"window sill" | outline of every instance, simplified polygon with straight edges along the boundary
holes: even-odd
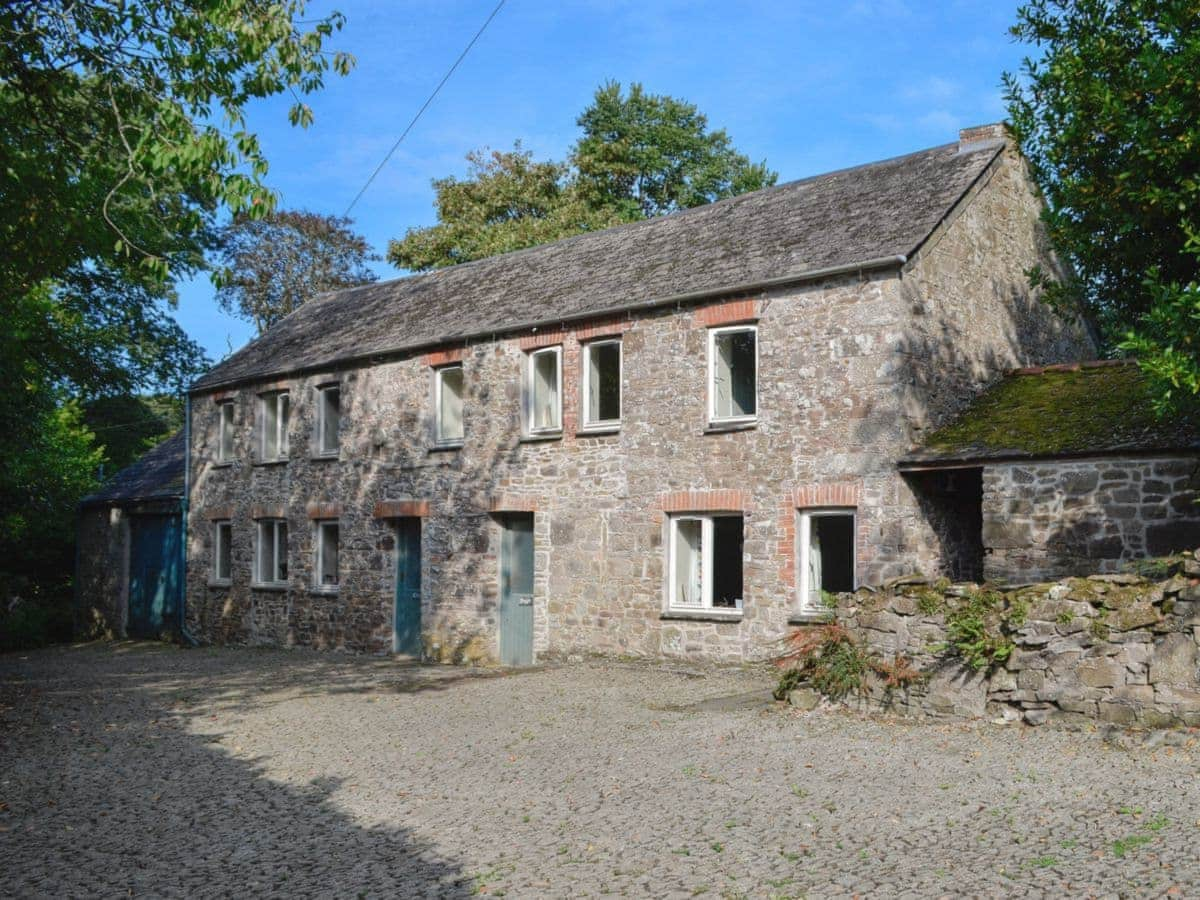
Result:
[[[321,587],[313,586],[308,588],[308,593],[312,595],[329,596],[336,596],[339,592],[339,587]]]
[[[621,428],[621,422],[609,424],[601,424],[585,426],[576,431],[576,436],[580,437],[601,436],[617,434]]]
[[[289,590],[291,586],[287,583],[251,583],[250,587],[252,590],[268,592],[285,592]]]
[[[789,615],[787,622],[792,625],[823,624],[834,621],[834,614],[832,610],[811,610],[807,611],[794,612]]]
[[[313,461],[338,461],[340,458],[340,452],[330,452],[326,453],[316,453],[309,458]]]
[[[215,589],[228,589],[232,587],[232,583],[231,580],[226,580],[210,579],[207,583],[207,587]]]
[[[450,452],[454,452],[463,449],[464,445],[464,441],[459,440],[435,443],[427,449],[429,453]]]
[[[230,468],[235,464],[236,460],[216,460],[211,463],[211,468]]]
[[[660,619],[667,620],[685,620],[719,622],[740,622],[743,618],[744,610],[740,609],[723,610],[719,609],[708,609],[686,610],[669,609],[661,612]]]
[[[251,465],[258,467],[264,467],[286,465],[290,460],[286,457],[277,458],[264,460],[254,460]]]
[[[520,443],[535,443],[561,440],[563,437],[563,433],[560,429],[559,431],[542,433],[524,434],[520,437]]]
[[[748,420],[710,422],[705,428],[703,434],[725,433],[757,429],[758,419]]]

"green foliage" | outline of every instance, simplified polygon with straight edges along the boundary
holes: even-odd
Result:
[[[978,671],[1000,665],[1011,656],[1015,646],[1007,632],[1023,624],[1028,613],[1028,604],[1020,600],[1006,605],[1004,596],[994,591],[978,590],[970,593],[962,602],[952,605],[946,613],[946,624],[949,647],[972,669]]]
[[[438,224],[409,230],[402,239],[390,241],[386,258],[393,263],[416,272],[453,265],[699,205],[774,184],[777,174],[736,152],[724,130],[709,131],[706,117],[693,105],[668,96],[647,94],[639,84],[632,84],[627,95],[616,82],[602,86],[576,122],[584,132],[566,162],[537,161],[517,143],[511,152],[474,152],[468,155],[469,170],[466,179],[450,177],[434,181]]]
[[[1200,45],[1200,5],[1193,0],[1032,0],[1019,8],[1013,36],[1037,49],[1039,56],[1024,60],[1021,75],[1005,74],[1006,95],[1013,128],[1048,202],[1047,222],[1053,242],[1073,268],[1076,277],[1058,286],[1059,293],[1081,298],[1098,319],[1110,350],[1119,346],[1136,354],[1156,389],[1157,409],[1193,412],[1200,403],[1200,310],[1200,257],[1194,237],[1200,232]]]
[[[891,662],[885,662],[860,646],[844,626],[832,623],[798,630],[787,637],[787,650],[775,661],[784,671],[774,692],[775,699],[784,700],[790,691],[802,684],[809,683],[826,697],[837,699],[865,690],[866,675],[873,673],[879,676],[887,689],[903,688],[924,677],[912,668],[904,657],[899,657]]]
[[[35,601],[23,600],[14,603],[10,609],[0,605],[0,652],[31,649],[68,640],[72,637],[73,620],[70,592],[65,587],[57,597]]]
[[[365,239],[351,229],[351,219],[302,211],[280,211],[259,219],[241,213],[222,231],[219,256],[222,267],[217,295],[218,304],[227,311],[254,323],[260,333],[309,299],[323,293],[374,282],[377,276],[367,267],[367,262],[379,259],[371,250]]]
[[[83,421],[93,433],[102,452],[103,479],[136,461],[142,454],[182,428],[184,415],[183,403],[180,397],[166,394],[122,395],[101,397],[86,404],[83,409]]]

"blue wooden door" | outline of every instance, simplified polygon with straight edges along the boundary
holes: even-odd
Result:
[[[393,651],[400,654],[420,655],[422,649],[421,642],[421,519],[414,517],[397,519],[397,565]]]
[[[532,665],[533,660],[533,575],[534,563],[533,514],[514,514],[503,517],[500,568],[500,618],[499,653],[501,665],[518,666]]]
[[[129,610],[127,633],[133,637],[153,638],[175,630],[180,586],[180,525],[178,517],[158,515],[133,515],[130,520]]]

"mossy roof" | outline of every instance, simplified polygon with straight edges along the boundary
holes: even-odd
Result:
[[[1153,411],[1148,386],[1137,365],[1131,362],[1107,362],[1017,370],[984,392],[958,419],[930,434],[920,448],[909,454],[903,463],[945,462],[1013,458],[1076,456],[1122,452],[1200,449],[1200,435],[1194,427],[1176,418],[1158,418]]]

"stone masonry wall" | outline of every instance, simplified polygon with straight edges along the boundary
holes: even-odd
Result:
[[[849,275],[763,294],[494,339],[343,371],[333,370],[193,397],[187,603],[190,629],[205,640],[389,651],[395,563],[394,510],[423,515],[422,619],[427,651],[440,658],[488,657],[496,651],[499,535],[496,513],[520,509],[535,513],[535,652],[541,657],[590,652],[742,659],[766,655],[795,614],[794,526],[798,506],[851,506],[857,510],[856,558],[859,582],[876,583],[916,566],[934,572],[944,564],[941,544],[894,462],[913,443],[929,394],[914,393],[906,380],[916,337],[911,300],[896,274]],[[720,619],[663,612],[665,515],[687,510],[742,512],[744,523],[744,610]],[[757,320],[759,341],[759,416],[752,428],[716,431],[706,427],[706,340],[709,326]],[[623,420],[619,431],[603,435],[578,432],[580,342],[613,333],[623,337]],[[564,433],[554,440],[522,440],[519,422],[522,354],[535,346],[563,347]],[[466,439],[461,449],[435,449],[432,438],[432,367],[460,358],[464,366]],[[278,515],[289,520],[289,580],[282,591],[251,586],[255,517]],[[280,387],[292,394],[291,458],[283,464],[255,460],[256,395]],[[332,380],[341,383],[343,415],[340,456],[332,460],[313,457],[314,389]],[[338,517],[342,536],[342,580],[336,594],[312,590],[315,517]],[[233,522],[233,580],[228,587],[211,583],[212,519]],[[235,463],[216,464],[217,398],[235,401]],[[1022,336],[1020,363],[1056,361],[1064,345],[1058,329]],[[967,306],[977,290],[1005,297],[995,282],[949,285],[950,270],[941,283]],[[976,321],[985,336],[1005,332],[988,318],[1009,314],[981,296]],[[1014,364],[1000,349],[979,355],[980,381],[1000,375],[987,366]],[[953,228],[992,228],[986,216],[971,216]]]
[[[1132,559],[1165,555],[1200,543],[1200,455],[1183,456],[1135,457],[991,464],[984,467],[982,510],[986,579],[1017,583],[1119,570],[1122,564]]]
[[[1157,582],[1132,574],[1102,574],[998,592],[988,628],[1011,650],[1001,661],[976,671],[954,652],[947,617],[979,590],[976,585],[934,585],[920,578],[904,579],[881,592],[862,591],[840,596],[835,618],[875,657],[890,662],[901,656],[923,676],[911,686],[887,691],[879,677],[870,677],[866,694],[853,698],[858,704],[916,716],[990,717],[1034,723],[1100,720],[1117,724],[1157,727],[1175,724],[1200,725],[1200,561],[1191,552],[1159,567],[1173,575]]]
[[[120,507],[92,506],[80,511],[77,526],[77,594],[81,604],[76,610],[75,633],[84,638],[101,637],[110,638],[124,635],[127,609],[127,571],[129,528],[123,511]]]

